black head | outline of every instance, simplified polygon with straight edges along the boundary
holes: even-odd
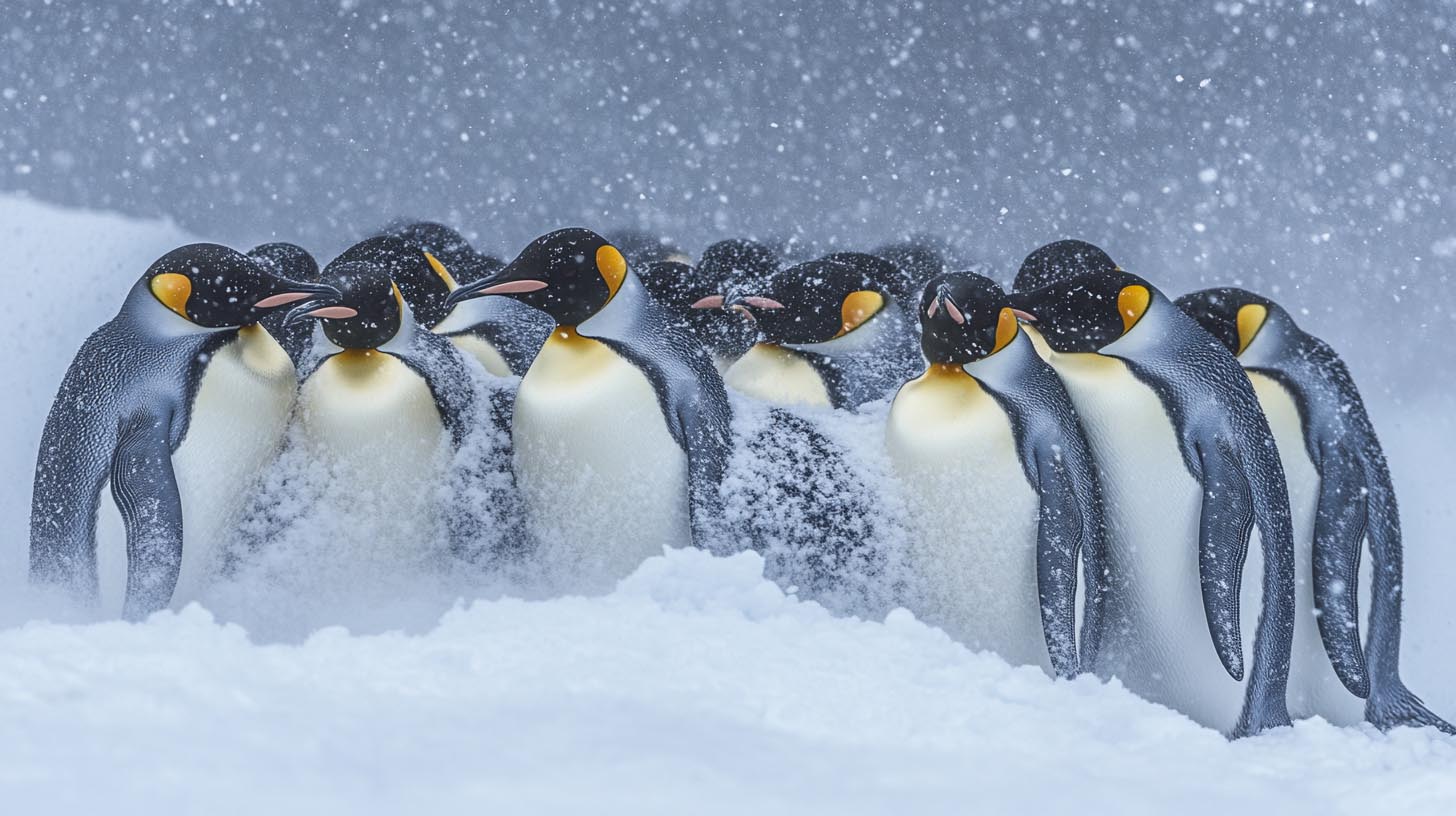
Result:
[[[291,243],[281,242],[273,242],[259,245],[250,250],[247,255],[265,266],[274,274],[283,278],[296,281],[315,282],[320,278],[320,268],[312,255],[301,247]]]
[[[1119,270],[1093,272],[1025,292],[1014,292],[1009,297],[1010,305],[1034,326],[1053,349],[1059,352],[1096,352],[1133,329],[1143,317],[1153,301],[1155,289],[1141,277]]]
[[[456,284],[451,274],[438,258],[403,239],[392,235],[382,235],[367,239],[349,248],[335,259],[334,263],[361,262],[381,269],[395,282],[418,323],[426,328],[433,328],[448,314],[447,297]]]
[[[198,326],[215,329],[228,328],[255,323],[271,309],[307,298],[320,291],[318,286],[306,281],[294,280],[279,274],[271,263],[265,263],[221,245],[201,243],[181,247],[166,254],[153,263],[144,276],[150,295],[168,309]]]
[[[907,302],[915,289],[939,275],[949,271],[945,258],[945,254],[928,243],[920,241],[907,241],[883,246],[876,249],[873,254],[889,261],[899,268],[908,287],[899,297]]]
[[[855,259],[825,258],[799,264],[774,273],[759,294],[736,297],[728,307],[754,320],[764,340],[771,343],[800,345],[824,342],[849,334],[883,310],[889,301],[888,289],[878,280],[870,267],[887,262],[866,254]]]
[[[330,289],[328,294],[320,295],[295,308],[287,317],[290,323],[308,319],[319,319],[328,340],[341,348],[361,350],[378,348],[394,338],[401,327],[404,303],[401,293],[384,265],[360,260],[345,260],[341,258],[330,263],[323,272],[321,282]]]
[[[616,294],[627,274],[627,263],[621,253],[600,235],[585,228],[569,228],[551,232],[532,241],[516,258],[495,274],[459,287],[450,294],[448,305],[486,295],[504,295],[548,313],[561,325],[574,326],[594,315]]]
[[[699,309],[723,307],[731,296],[749,295],[767,285],[769,279],[781,266],[780,258],[774,250],[766,245],[750,239],[737,238],[716,242],[704,250],[697,269],[704,289],[692,305]]]
[[[632,269],[637,270],[651,263],[662,261],[676,261],[683,264],[689,257],[677,247],[670,239],[637,229],[623,229],[614,231],[607,236],[610,243],[622,253]]]
[[[470,244],[457,230],[438,222],[400,222],[387,227],[381,234],[395,236],[423,251],[431,253],[441,260],[473,251]]]
[[[1103,250],[1092,244],[1080,240],[1068,239],[1047,244],[1034,251],[1024,259],[1015,279],[1013,289],[1018,292],[1028,291],[1093,272],[1117,270],[1117,265]]]
[[[1175,301],[1176,305],[1237,356],[1247,349],[1272,314],[1281,307],[1264,297],[1240,288],[1224,287],[1203,290],[1182,296]]]
[[[691,309],[694,303],[717,291],[713,284],[699,267],[676,261],[658,260],[640,266],[632,265],[638,278],[658,302],[678,313]]]
[[[1019,325],[1006,294],[995,282],[978,274],[965,272],[936,275],[926,286],[918,303],[922,331],[921,346],[929,363],[962,365],[987,357],[1002,350],[1017,336]]]

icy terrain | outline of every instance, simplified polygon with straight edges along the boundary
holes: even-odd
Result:
[[[763,580],[760,558],[677,551],[650,560],[606,597],[466,602],[438,596],[386,610],[318,609],[299,599],[298,616],[338,623],[301,638],[258,637],[195,606],[141,623],[51,623],[24,598],[25,529],[34,446],[56,384],[81,338],[112,313],[131,280],[158,254],[189,239],[173,225],[56,208],[0,196],[0,259],[8,285],[1,324],[10,370],[0,401],[5,472],[0,511],[0,800],[5,811],[398,813],[490,808],[512,812],[786,813],[1001,812],[1094,805],[1123,812],[1240,813],[1252,803],[1274,813],[1449,813],[1456,804],[1456,741],[1430,732],[1339,729],[1318,721],[1234,744],[1174,713],[1088,677],[1064,683],[964,648],[900,610],[881,623],[837,618]],[[1451,683],[1456,557],[1445,533],[1454,517],[1440,463],[1456,452],[1456,441],[1434,403],[1385,407],[1376,399],[1408,522],[1405,678],[1438,712],[1456,713],[1456,683]]]

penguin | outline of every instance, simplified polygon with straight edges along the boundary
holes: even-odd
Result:
[[[347,485],[351,500],[361,507],[388,507],[370,522],[370,534],[359,541],[359,557],[391,564],[420,557],[429,551],[420,544],[459,530],[437,526],[447,522],[436,499],[446,456],[463,445],[478,417],[478,399],[462,354],[445,338],[421,326],[390,271],[400,268],[371,241],[368,252],[346,251],[327,266],[320,280],[326,291],[295,307],[288,315],[289,322],[319,322],[329,347],[310,368],[303,369],[297,410],[298,438],[312,461],[328,462],[334,483]]]
[[[899,388],[888,415],[886,445],[912,518],[911,569],[920,574],[925,596],[924,617],[972,648],[992,650],[1015,664],[1038,665],[1049,674],[1071,678],[1083,664],[1093,666],[1101,634],[1105,576],[1102,503],[1095,464],[1072,400],[1051,367],[1038,356],[998,285],[981,275],[950,273],[932,277],[918,301],[926,372]],[[1077,559],[1081,553],[1087,574],[1080,655],[1076,634]]]
[[[927,238],[883,245],[873,250],[871,254],[889,261],[902,271],[905,290],[894,294],[907,308],[913,310],[919,298],[920,287],[933,278],[952,271],[947,262],[945,253],[932,244],[939,243]]]
[[[306,250],[294,244],[283,242],[261,244],[248,251],[247,256],[269,267],[274,274],[286,279],[303,282],[317,282],[320,272],[317,262]],[[303,323],[287,324],[287,310],[272,310],[262,316],[259,322],[283,348],[296,368],[302,367],[314,343],[313,326]]]
[[[517,393],[511,434],[515,471],[541,561],[558,581],[580,591],[604,591],[664,547],[711,546],[716,519],[721,517],[719,490],[729,450],[731,414],[725,390],[707,352],[651,297],[614,246],[592,230],[568,227],[536,238],[498,274],[453,290],[450,302],[463,305],[487,295],[505,296],[547,313],[557,326],[521,380]]]
[[[1294,516],[1298,601],[1290,695],[1296,716],[1319,715],[1337,724],[1362,717],[1383,730],[1402,725],[1435,727],[1447,733],[1456,733],[1451,724],[1429,710],[1398,676],[1403,556],[1398,508],[1387,461],[1360,394],[1345,363],[1329,344],[1303,331],[1284,308],[1268,298],[1238,288],[1215,288],[1184,295],[1175,302],[1235,355],[1249,375],[1274,432],[1289,480]],[[1362,650],[1357,606],[1361,543],[1367,540],[1373,563],[1369,635]]]
[[[914,334],[891,293],[901,286],[901,274],[889,261],[862,253],[839,253],[775,272],[758,292],[737,294],[727,307],[753,322],[760,340],[727,370],[723,378],[732,389],[774,403],[853,409],[886,396],[917,369],[918,357]]]
[[[1286,693],[1294,620],[1293,544],[1287,487],[1271,431],[1249,382],[1232,355],[1145,279],[1106,267],[1010,296],[1011,305],[1029,320],[1048,348],[1048,360],[1070,392],[1099,465],[1108,527],[1107,617],[1097,673],[1117,676],[1134,692],[1182,711],[1198,722],[1236,738],[1290,723]],[[1241,587],[1251,530],[1258,524],[1262,548],[1262,593]],[[1241,624],[1257,614],[1258,622],[1248,671]]]
[[[737,285],[750,290],[760,288],[778,267],[777,256],[765,245],[746,239],[729,239],[709,245],[696,266],[664,260],[633,268],[644,285],[656,300],[683,317],[690,331],[707,346],[720,373],[724,371],[753,345],[756,333],[752,326],[736,314],[722,309],[730,291]]]
[[[189,244],[163,255],[134,283],[117,315],[90,335],[70,365],[45,423],[35,471],[30,528],[30,575],[33,583],[62,589],[83,604],[118,609],[128,619],[142,618],[190,592],[211,568],[218,544],[236,520],[246,489],[279,447],[296,391],[296,373],[286,352],[258,321],[268,310],[309,297],[319,289],[315,284],[284,279],[250,257],[216,244]],[[125,573],[124,587],[110,587],[111,573]]]

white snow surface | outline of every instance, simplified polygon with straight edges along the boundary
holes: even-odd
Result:
[[[5,478],[0,486],[0,805],[5,812],[399,813],[485,808],[508,813],[938,813],[1054,811],[1141,813],[1449,813],[1456,809],[1456,741],[1430,730],[1337,728],[1316,720],[1235,744],[1177,714],[1091,677],[1063,682],[963,647],[899,609],[880,622],[836,617],[762,579],[762,560],[752,552],[719,559],[698,551],[671,551],[650,559],[607,596],[530,600],[432,597],[367,614],[347,603],[332,612],[300,606],[299,616],[325,624],[300,637],[260,636],[194,605],[141,622],[58,622],[27,598],[24,586],[30,474],[42,420],[65,367],[84,336],[114,312],[131,281],[159,254],[191,239],[169,224],[57,209],[21,198],[0,196],[0,268],[7,284],[0,327],[9,372],[0,397]],[[1406,680],[1437,712],[1456,713],[1452,658],[1456,561],[1446,535],[1456,517],[1441,470],[1456,452],[1456,436],[1440,404],[1372,405],[1390,450],[1407,526]]]

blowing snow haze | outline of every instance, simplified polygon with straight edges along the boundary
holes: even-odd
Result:
[[[329,254],[397,215],[439,219],[461,226],[480,246],[510,253],[546,229],[574,223],[656,229],[695,251],[723,236],[797,237],[814,245],[857,247],[911,232],[939,233],[1007,279],[1025,252],[1054,237],[1083,236],[1174,293],[1211,283],[1239,283],[1282,299],[1309,328],[1337,343],[1371,393],[1430,379],[1427,350],[1453,330],[1448,283],[1456,266],[1452,155],[1456,155],[1456,78],[1451,51],[1456,8],[1451,2],[1161,3],[1150,2],[904,3],[553,3],[485,5],[447,0],[409,8],[348,0],[322,12],[311,3],[181,1],[144,11],[124,4],[18,4],[0,26],[0,187],[60,203],[170,217],[195,234],[243,246],[265,238],[296,240]]]

